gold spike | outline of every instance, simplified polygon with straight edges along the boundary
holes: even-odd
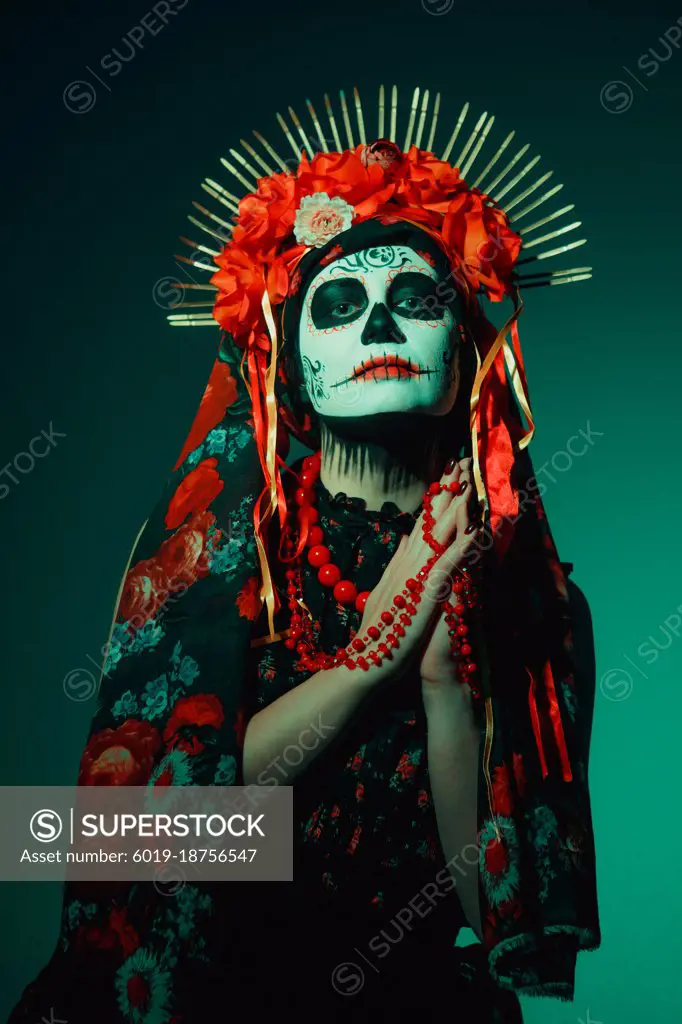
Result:
[[[391,104],[391,115],[389,139],[394,142],[396,142],[397,127],[397,116],[398,94],[397,85],[392,85]]]
[[[226,199],[233,204],[233,208],[237,211],[240,198],[238,196],[228,191],[218,182],[210,178],[206,178],[205,180],[208,185]]]
[[[325,94],[324,97],[327,113],[337,149],[340,152],[343,148],[341,143],[331,102],[327,94]]]
[[[502,199],[510,190],[514,188],[517,183],[538,163],[541,158],[539,155],[528,162],[509,183],[507,183],[503,189],[493,197],[497,203],[500,203]]]
[[[254,186],[228,161],[221,156],[220,161],[223,166],[245,186],[248,192],[254,191]]]
[[[531,256],[525,258],[517,261],[517,265],[521,265],[538,260],[550,258],[586,244],[587,239],[582,239],[575,242],[569,243],[561,247]]]
[[[192,205],[201,213],[206,216],[211,220],[229,231],[232,231],[232,225],[217,216],[197,202],[192,200]]]
[[[191,248],[212,256],[220,256],[220,251],[211,249],[204,245],[193,241],[184,236],[180,236],[179,239],[184,244]]]
[[[178,314],[166,316],[170,326],[176,327],[191,326],[219,326],[218,322],[209,314]]]
[[[209,194],[214,199],[219,202],[232,212],[237,212],[238,208],[234,206],[231,202],[223,198],[223,196],[217,191],[206,183],[202,183],[201,188]]]
[[[417,132],[414,143],[417,148],[420,147],[427,111],[429,99],[429,90],[425,90],[422,100]]]
[[[312,146],[304,130],[298,117],[292,107],[290,105],[288,108],[290,116],[303,142],[304,149],[307,150],[307,154],[309,158],[313,157],[316,151]]]
[[[256,169],[244,158],[240,152],[232,148],[229,151],[232,156],[254,177],[254,183],[253,188],[257,187],[257,182],[263,175]]]
[[[443,161],[447,161],[460,130],[469,110],[469,102],[467,101],[462,108],[458,120],[445,150],[441,158]]]
[[[522,289],[537,287],[546,287],[578,282],[592,278],[592,273],[583,273],[585,274],[566,275],[559,277],[550,278],[543,281],[538,281],[520,282],[518,286]]]
[[[306,99],[306,104],[312,121],[316,131],[322,152],[329,152],[326,140],[323,135],[319,121],[312,103],[309,99]]]
[[[578,221],[561,227],[554,231],[538,237],[529,242],[524,242],[523,247],[524,251],[532,247],[543,243],[568,232],[575,229],[580,226],[582,222]]]
[[[491,194],[492,190],[500,183],[512,168],[530,148],[529,144],[525,144],[515,155],[498,175],[496,179],[488,186],[484,187],[487,194]]]
[[[539,206],[545,201],[555,195],[563,188],[563,184],[558,184],[544,194],[515,215],[515,216],[510,219],[515,222],[519,220],[528,213]]]
[[[419,96],[419,87],[416,87],[413,94],[406,137],[403,147],[403,152],[407,152],[411,143],[411,138],[415,120]]]
[[[216,232],[191,215],[188,215],[188,220],[196,226],[224,244],[228,244],[229,239]]]
[[[354,96],[360,143],[366,144],[365,128],[363,115],[359,93],[357,87],[354,87]]]
[[[587,273],[592,273],[593,267],[577,267],[560,270],[546,270],[539,272],[524,275],[518,279],[525,281],[536,279],[544,279],[569,275]]]
[[[199,269],[213,273],[212,274],[221,268],[214,265],[208,265],[198,262],[196,262],[186,257],[179,254],[177,254],[172,258],[197,269]]]
[[[253,147],[244,139],[240,139],[240,143],[249,154],[267,175],[272,175],[274,171],[261,157]]]
[[[354,145],[351,126],[348,111],[344,90],[340,90],[340,99],[342,111],[342,115],[348,141],[348,148],[353,149]]]
[[[458,158],[452,165],[460,169],[463,161],[466,157],[471,147],[477,138],[487,117],[487,112],[484,112],[479,118],[470,137],[461,151]]]
[[[181,282],[171,282],[169,286],[179,288],[185,290],[204,290],[217,291],[218,289],[216,285],[205,283],[197,283]]]
[[[299,161],[301,156],[300,152],[290,131],[289,128],[284,119],[279,113],[276,113],[277,120],[291,146],[294,153]]]
[[[383,83],[379,89],[378,127],[378,138],[384,138],[385,109],[385,89]]]
[[[289,170],[287,166],[279,155],[261,134],[257,131],[253,130],[254,137],[258,140],[268,153],[275,161],[279,165],[280,169],[286,172]]]
[[[474,183],[472,187],[481,187],[484,192],[485,190],[481,184],[485,177],[494,166],[515,135],[513,130],[505,139],[497,151],[486,166]]]
[[[480,136],[466,162],[460,170],[460,174],[462,178],[466,178],[484,143],[495,120],[495,116],[493,114],[486,123]]]
[[[547,182],[553,175],[553,171],[547,172],[521,193],[505,204],[505,212],[508,212],[534,192],[539,187]]]
[[[429,152],[433,152],[433,146],[439,111],[440,109],[440,102],[441,96],[437,92],[435,100],[431,127],[426,149]]]
[[[172,309],[199,308],[210,308],[212,309],[215,304],[214,302],[181,302],[173,305]],[[179,287],[183,287],[180,283]]]
[[[525,228],[524,228],[523,233],[524,237],[534,230],[552,221],[575,208],[575,204],[569,204]]]

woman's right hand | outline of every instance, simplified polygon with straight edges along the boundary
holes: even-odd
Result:
[[[433,525],[432,536],[446,548],[423,582],[424,586],[409,625],[405,625],[405,636],[396,638],[400,646],[391,650],[391,656],[381,653],[382,663],[378,665],[368,658],[370,666],[366,674],[378,682],[401,675],[428,640],[442,602],[449,597],[452,589],[451,570],[454,563],[448,556],[448,552],[456,542],[458,513],[463,505],[470,503],[475,492],[470,481],[471,459],[463,459],[460,463],[451,462],[441,478],[442,485],[458,481],[461,471],[464,477],[460,492],[444,491],[434,497],[432,503]],[[424,538],[423,529],[425,510],[423,510],[409,535],[403,537],[377,585],[371,592],[366,604],[357,636],[364,639],[370,626],[375,626],[381,621],[381,613],[393,607],[395,595],[401,594],[409,577],[415,579],[434,553]],[[393,625],[384,625],[379,640],[369,642],[363,656],[386,641],[386,635],[393,633]]]

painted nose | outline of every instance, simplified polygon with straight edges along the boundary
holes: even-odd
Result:
[[[376,302],[370,313],[361,337],[361,344],[368,345],[403,344],[408,340],[390,314],[385,304]]]

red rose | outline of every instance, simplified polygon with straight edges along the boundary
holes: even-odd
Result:
[[[178,468],[190,452],[197,448],[206,437],[209,432],[221,422],[228,407],[234,403],[237,397],[237,385],[230,368],[225,362],[216,360],[214,364],[196,416],[174,469]]]
[[[260,587],[258,578],[254,576],[249,579],[238,593],[236,601],[240,616],[253,621],[257,618],[261,608],[262,602],[259,595]]]
[[[154,763],[154,756],[161,745],[161,740],[156,729],[147,722],[129,719],[116,729],[107,728],[91,737],[82,756],[78,784],[95,786],[116,785],[132,786],[145,784],[148,780]]]
[[[492,300],[499,301],[505,296],[505,281],[510,276],[521,247],[521,237],[510,229],[505,213],[498,208],[485,205],[481,195],[465,192],[451,201],[444,219],[442,233],[447,246],[461,256],[464,276],[476,284],[483,284]]]
[[[215,515],[207,511],[192,515],[187,522],[180,526],[172,536],[163,542],[157,554],[156,558],[165,571],[169,579],[173,580],[176,587],[192,584],[209,573],[208,556],[212,548],[208,536],[208,529],[216,523]]]
[[[199,463],[196,468],[186,475],[177,488],[169,504],[165,518],[165,524],[168,529],[176,529],[191,513],[204,512],[215,498],[222,491],[224,484],[216,469],[218,459],[208,458]]]
[[[126,576],[118,608],[118,617],[122,620],[135,620],[135,628],[139,628],[149,619],[153,617],[164,604],[169,595],[169,583],[165,569],[153,558],[140,561],[130,569]]]
[[[214,317],[223,329],[231,333],[237,343],[243,343],[244,338],[248,336],[260,316],[264,285],[262,266],[255,258],[232,242],[224,249],[223,253],[215,258],[216,264],[222,268],[211,277],[211,283],[218,287],[218,296],[213,311]]]
[[[195,728],[205,726],[211,726],[217,729],[221,726],[224,720],[224,713],[220,700],[213,694],[199,694],[179,699],[174,706],[170,717],[163,732],[163,739],[167,744],[181,728],[188,726]]]

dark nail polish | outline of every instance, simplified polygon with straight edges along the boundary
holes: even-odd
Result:
[[[481,524],[476,522],[471,522],[465,529],[465,534],[470,534],[479,529]]]
[[[449,460],[446,466],[444,471],[445,475],[449,475],[453,472],[456,465],[456,461],[454,458]]]
[[[467,481],[463,481],[460,485],[457,491],[458,496],[459,495],[463,494],[466,490],[468,486],[468,482]]]

